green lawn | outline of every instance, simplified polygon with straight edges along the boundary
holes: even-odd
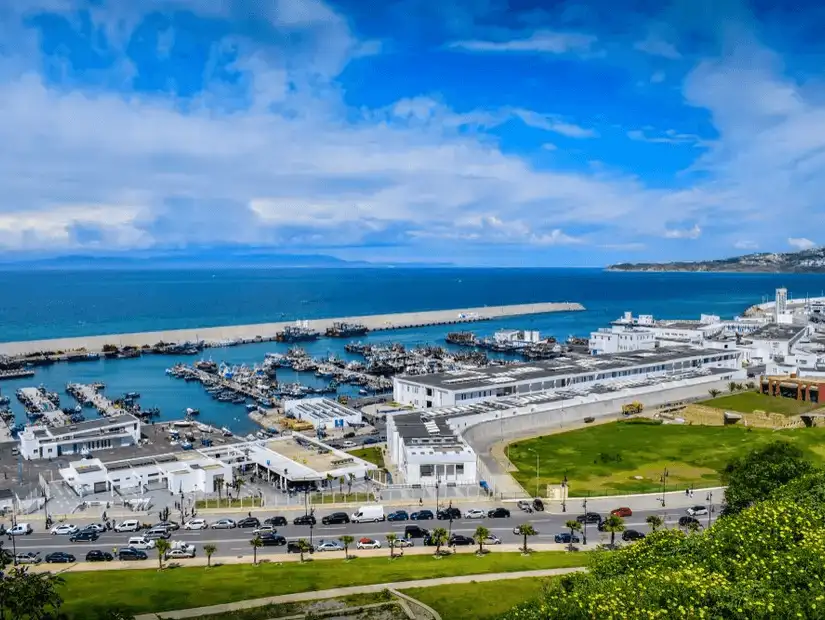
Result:
[[[525,557],[518,553],[493,552],[480,558],[472,554],[460,554],[438,560],[430,556],[408,556],[392,562],[387,558],[359,558],[348,563],[343,560],[317,560],[301,564],[297,562],[277,563],[223,565],[209,569],[202,567],[180,567],[159,571],[147,562],[147,570],[102,570],[66,574],[62,593],[65,601],[63,610],[71,620],[92,620],[105,617],[103,612],[116,605],[133,614],[206,606],[241,600],[339,587],[459,575],[543,569],[586,565],[588,558],[587,553],[541,552]]]
[[[375,464],[380,469],[384,469],[385,465],[382,453],[379,447],[371,446],[373,447],[366,447],[350,450],[347,451],[354,456]]]
[[[464,584],[455,584],[425,588],[416,588],[403,590],[404,593],[432,607],[445,619],[471,618],[475,620],[493,620],[517,605],[536,597],[541,593],[543,585],[549,579],[524,578],[520,579]]]
[[[744,413],[751,413],[756,410],[777,413],[789,416],[799,415],[820,407],[822,405],[781,397],[774,397],[750,391],[722,396],[698,403],[710,407]]]
[[[825,463],[825,427],[803,428],[785,431],[773,431],[766,429],[751,429],[739,426],[661,425],[631,424],[618,422],[512,443],[509,448],[510,461],[519,469],[513,475],[523,487],[533,493],[536,487],[536,450],[539,455],[539,488],[543,495],[547,484],[559,484],[567,474],[570,496],[656,492],[662,489],[660,479],[665,467],[669,473],[667,483],[669,490],[684,489],[688,486],[706,487],[720,484],[720,472],[730,459],[743,453],[758,445],[780,438],[796,443],[818,463]]]

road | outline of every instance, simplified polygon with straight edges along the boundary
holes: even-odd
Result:
[[[510,518],[457,519],[452,522],[439,520],[330,525],[321,525],[320,518],[327,512],[316,512],[319,523],[315,527],[291,525],[291,520],[296,514],[287,515],[290,525],[279,528],[277,533],[289,540],[305,539],[317,545],[320,540],[336,540],[347,533],[357,539],[363,537],[377,538],[386,547],[386,535],[391,532],[403,538],[406,524],[417,524],[426,529],[442,527],[455,533],[471,536],[479,525],[485,526],[505,543],[520,543],[521,537],[513,533],[513,529],[523,523],[531,523],[539,535],[529,539],[537,543],[552,543],[555,534],[568,531],[564,522],[575,517],[577,512],[556,515],[540,512],[528,514],[516,509],[513,505]],[[15,537],[16,552],[39,551],[43,556],[54,551],[67,551],[81,560],[90,549],[97,549],[107,551],[126,546],[129,538],[140,534],[105,532],[95,543],[70,542],[67,536],[52,535],[41,529],[42,525],[36,523],[36,530],[32,535]],[[254,536],[251,528],[247,529],[236,528],[221,530],[212,529],[197,531],[177,530],[171,539],[195,544],[200,556],[204,544],[216,545],[215,558],[251,555],[250,539]],[[637,511],[625,520],[626,528],[647,532],[646,517],[653,514],[662,516],[668,526],[677,526],[678,518],[686,514],[682,508]],[[608,541],[610,534],[598,532],[595,523],[587,526],[587,547]],[[286,553],[285,547],[262,547],[258,553],[262,557]],[[252,513],[262,520],[275,514],[262,513]],[[80,528],[86,525],[88,520],[71,521]],[[4,540],[5,548],[12,548],[12,541]],[[218,520],[220,516],[210,516],[209,523]],[[700,517],[702,524],[707,524],[707,517]],[[413,513],[418,507],[408,507],[408,511]],[[149,550],[148,555],[153,558],[156,552]],[[423,543],[417,538],[416,547]],[[237,513],[228,517],[238,519]],[[462,505],[462,512],[469,508]]]

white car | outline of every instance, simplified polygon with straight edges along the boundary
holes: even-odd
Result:
[[[339,543],[335,541],[320,541],[316,547],[316,551],[320,552],[329,551],[343,551],[344,547]]]
[[[412,539],[402,538],[397,538],[393,543],[393,547],[398,548],[402,548],[413,547],[414,543]]]
[[[491,533],[486,536],[484,540],[484,544],[491,545],[501,544],[501,539],[497,536],[496,535]]]
[[[94,531],[99,534],[105,532],[106,530],[105,526],[101,523],[94,523],[84,526],[80,531]]]
[[[140,536],[135,537],[131,537],[126,545],[126,546],[134,549],[143,550],[153,549],[156,545],[156,541]]]
[[[195,557],[195,551],[194,547],[185,549],[181,548],[172,549],[166,553],[166,559],[178,559],[191,558]]]
[[[42,560],[38,552],[21,552],[23,553],[18,553],[15,557],[16,562],[19,564],[39,564]]]
[[[71,535],[78,532],[78,528],[71,524],[58,524],[53,527],[49,532],[53,535]]]
[[[687,509],[687,515],[694,517],[699,516],[703,516],[708,514],[708,509],[704,506],[698,505]]]
[[[198,518],[188,521],[184,526],[184,530],[203,530],[208,528],[209,526],[205,519]]]
[[[33,529],[29,523],[19,523],[11,528],[12,529],[7,530],[7,534],[11,536],[28,535],[33,533]]]
[[[114,529],[117,532],[135,532],[141,530],[141,524],[138,520],[134,519],[128,519],[130,520],[125,520],[115,526]]]
[[[212,529],[232,529],[236,527],[235,521],[227,518],[228,519],[221,519],[213,523],[211,526]]]
[[[380,541],[374,539],[368,538],[362,538],[357,541],[356,546],[357,549],[380,549],[381,545]]]
[[[259,527],[254,529],[252,533],[260,535],[265,534],[274,534],[278,531],[274,526],[266,524],[268,525],[262,525]]]
[[[464,517],[467,519],[480,519],[486,517],[486,511],[479,509],[470,509],[465,512]]]

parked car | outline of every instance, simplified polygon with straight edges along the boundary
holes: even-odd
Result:
[[[313,514],[306,514],[295,518],[293,521],[293,525],[315,525],[317,521]]]
[[[410,515],[410,520],[430,520],[434,519],[433,511],[425,509],[426,510],[421,510],[414,512]]]
[[[465,512],[464,517],[467,519],[480,519],[484,518],[488,515],[484,510],[478,509],[470,509]]]
[[[381,545],[380,541],[371,538],[363,537],[356,542],[356,549],[380,549]]]
[[[620,507],[611,511],[609,515],[625,518],[631,517],[633,514],[632,510],[628,507]]]
[[[127,547],[139,550],[148,549],[153,549],[156,545],[155,540],[149,539],[145,537],[141,536],[133,537],[128,539]]]
[[[152,540],[165,539],[169,539],[171,536],[171,531],[164,527],[155,527],[146,532],[144,536],[148,539]]]
[[[540,511],[540,512],[545,510],[545,508],[542,500],[536,497],[533,501],[533,507],[535,511]]]
[[[49,554],[45,556],[46,563],[72,563],[76,562],[75,556],[66,552],[58,551]]]
[[[489,544],[487,545],[494,544],[492,545],[501,544],[501,541],[502,542],[500,538],[494,534],[490,533],[484,540],[484,544]]]
[[[457,508],[453,507],[448,507],[437,511],[437,519],[442,520],[457,519],[461,519],[462,515],[461,511]]]
[[[693,523],[702,528],[701,522],[693,516],[683,516],[679,518],[678,523],[679,527],[689,527]]]
[[[70,542],[93,542],[98,540],[99,534],[94,530],[86,530],[84,529],[73,534],[69,537]]]
[[[213,523],[210,527],[213,529],[233,529],[238,526],[233,519],[225,518],[217,521]]]
[[[405,528],[404,538],[411,539],[420,538],[424,538],[429,535],[429,530],[422,528],[417,525],[407,525]]]
[[[153,525],[151,529],[160,528],[164,528],[170,531],[176,531],[180,529],[180,524],[174,521],[162,521]]]
[[[118,524],[114,526],[114,532],[134,532],[138,531],[142,528],[141,524],[138,520],[134,519],[128,519],[130,520],[125,520]]]
[[[472,545],[476,543],[471,537],[464,535],[457,534],[453,534],[449,539],[448,544],[450,546],[461,546]]]
[[[406,511],[402,510],[392,512],[387,515],[387,521],[406,521],[410,519],[409,515]]]
[[[350,522],[349,516],[344,512],[337,512],[324,516],[322,519],[322,524],[326,525],[337,524],[346,524]]]
[[[374,437],[368,437],[363,440],[363,445],[371,445],[379,443],[378,439]]]
[[[253,533],[259,535],[276,534],[277,530],[274,526],[270,525],[261,525],[253,530]]]
[[[148,559],[148,555],[144,551],[137,549],[129,547],[125,547],[118,551],[118,560],[123,561],[144,560]]]
[[[79,530],[75,525],[71,524],[67,524],[59,524],[54,526],[49,532],[53,535],[72,535],[78,532]]]
[[[645,535],[637,530],[630,529],[622,532],[622,541],[636,541],[645,538]]]
[[[285,516],[275,516],[265,519],[263,523],[264,525],[281,526],[285,526],[289,524]]]
[[[687,509],[687,514],[694,517],[699,516],[704,516],[708,514],[708,510],[706,506],[701,505],[697,505]]]
[[[186,547],[175,548],[167,551],[166,555],[166,559],[183,559],[194,558],[196,555],[196,551],[194,545],[189,545]]]
[[[247,517],[237,521],[235,525],[239,528],[255,528],[259,527],[261,523],[259,519],[255,517]]]
[[[554,536],[554,542],[558,544],[571,544],[571,535],[568,531],[564,533],[559,533]],[[574,535],[572,538],[572,543],[580,543],[580,538]]]
[[[99,561],[113,561],[113,556],[111,553],[99,550],[91,550],[85,555],[85,560],[90,562]]]
[[[335,541],[331,541],[321,540],[316,546],[316,551],[320,552],[331,551],[343,551],[344,549],[343,545]]]
[[[29,523],[18,523],[6,532],[8,536],[29,535],[34,531]]]
[[[197,518],[189,521],[184,525],[184,530],[200,530],[207,529],[209,526],[206,520],[201,518]]]
[[[398,548],[405,548],[414,546],[414,541],[410,538],[411,539],[405,538],[397,538],[392,544],[393,547]]]
[[[501,507],[499,507],[488,511],[487,516],[490,518],[509,518],[511,515],[509,510]]]
[[[263,546],[282,546],[287,544],[287,541],[285,537],[273,534],[264,534],[260,536]]]
[[[43,560],[40,556],[39,552],[21,552],[16,555],[15,558],[16,563],[21,564],[38,564]]]
[[[517,502],[517,507],[523,511],[528,513],[532,513],[533,511],[532,503],[526,500],[521,500]]]
[[[287,544],[287,553],[300,553],[301,551],[298,541],[289,541]],[[314,553],[314,548],[310,546],[308,549],[308,553]]]
[[[600,523],[603,520],[600,514],[593,512],[588,512],[577,516],[576,519],[579,523],[596,524]]]
[[[93,531],[99,534],[106,531],[106,527],[101,523],[94,523],[84,526],[80,531]]]

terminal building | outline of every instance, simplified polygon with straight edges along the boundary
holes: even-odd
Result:
[[[315,429],[331,430],[349,427],[354,425],[358,426],[362,424],[362,417],[361,412],[350,408],[334,400],[323,398],[310,398],[299,400],[287,400],[284,406],[284,410],[287,415],[296,419],[311,423]]]
[[[427,375],[401,375],[393,378],[393,401],[420,409],[451,406],[516,395],[521,395],[576,387],[581,388],[618,381],[666,376],[693,370],[717,368],[741,372],[741,352],[733,350],[697,349],[679,347],[592,356],[564,356],[553,359],[523,364],[459,370]]]
[[[141,424],[138,418],[130,414],[124,414],[113,417],[97,419],[64,426],[55,427],[37,424],[28,426],[20,433],[20,453],[26,460],[52,459],[70,455],[83,455],[98,450],[138,445],[141,437]]]

